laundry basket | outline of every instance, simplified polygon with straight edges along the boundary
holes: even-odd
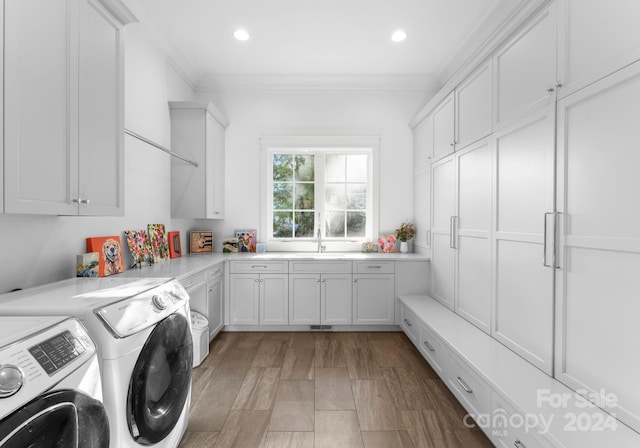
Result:
[[[205,316],[195,311],[191,311],[191,321],[193,340],[193,367],[199,366],[209,353],[209,336],[208,321]]]

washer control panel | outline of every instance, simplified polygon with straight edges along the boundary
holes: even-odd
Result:
[[[49,376],[81,355],[86,351],[81,342],[68,331],[66,331],[57,335],[30,348],[29,351],[36,360]]]

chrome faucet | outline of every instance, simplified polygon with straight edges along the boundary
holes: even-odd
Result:
[[[319,226],[317,231],[318,247],[318,253],[322,253],[323,249],[322,243],[322,239],[321,230]]]

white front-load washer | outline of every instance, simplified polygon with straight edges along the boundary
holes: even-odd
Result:
[[[102,399],[103,394],[96,348],[87,331],[77,319],[62,317],[37,317],[1,316],[0,321],[0,448],[46,447],[73,448],[108,448],[110,442],[109,421]]]
[[[148,445],[159,448],[177,448],[187,426],[191,391],[191,377],[193,346],[190,324],[189,295],[175,279],[138,279],[110,277],[98,279],[74,278],[36,288],[0,295],[0,311],[4,314],[51,314],[55,310],[60,314],[73,315],[83,322],[97,346],[104,391],[104,403],[110,422],[111,446],[119,448],[137,448]]]

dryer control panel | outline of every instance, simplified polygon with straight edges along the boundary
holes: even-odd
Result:
[[[81,342],[68,331],[66,331],[28,349],[31,354],[50,377],[56,371],[81,355],[86,351]]]

